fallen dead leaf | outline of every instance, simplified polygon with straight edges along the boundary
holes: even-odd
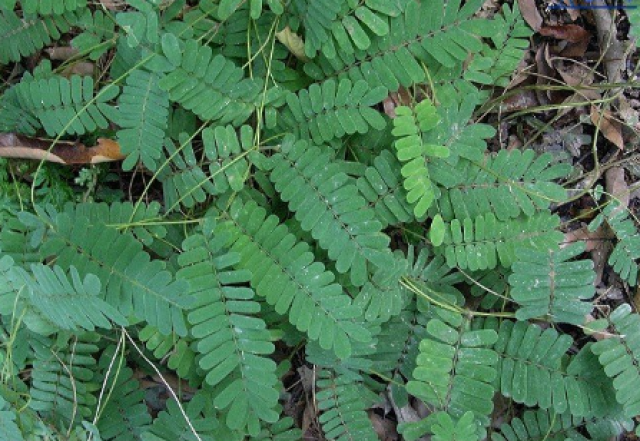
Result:
[[[591,69],[587,66],[560,58],[553,59],[553,65],[562,78],[565,83],[570,86],[584,86],[593,84],[594,80],[594,74],[593,69]]]
[[[402,87],[396,92],[391,92],[387,98],[383,101],[383,105],[384,111],[390,118],[396,118],[395,108],[398,106],[409,106],[412,100],[411,96],[406,88]]]
[[[45,51],[49,56],[50,60],[60,60],[65,61],[77,55],[79,51],[75,48],[66,46],[64,47],[53,47],[45,49]]]
[[[545,26],[539,29],[539,33],[544,36],[550,37],[561,40],[565,40],[575,44],[585,40],[590,40],[590,33],[580,26],[572,24],[566,24],[562,25]]]
[[[623,167],[610,167],[605,174],[605,184],[607,192],[611,195],[609,196],[620,204],[614,211],[615,212],[626,209],[628,207],[630,199],[630,194],[629,187],[625,179],[625,171]]]
[[[535,0],[518,0],[518,5],[522,15],[525,20],[530,27],[535,31],[539,31],[542,26],[543,19],[536,5]]]
[[[123,0],[100,0],[100,2],[106,9],[114,11],[122,9],[125,7],[125,1]]]
[[[505,113],[522,110],[537,106],[539,104],[536,93],[532,90],[528,89],[518,89],[515,93],[502,100],[500,107],[501,112],[507,112]]]
[[[622,127],[619,121],[614,118],[608,110],[600,110],[595,106],[591,106],[591,111],[590,115],[591,121],[595,126],[599,127],[599,130],[605,137],[608,140],[621,150],[624,149],[624,141],[622,135]]]
[[[121,152],[118,143],[109,139],[99,138],[97,146],[87,147],[79,142],[58,142],[51,148],[52,141],[44,139],[33,138],[12,133],[0,133],[0,157],[11,158],[31,159],[69,165],[74,164],[84,164],[108,162],[121,160],[125,157]]]
[[[384,441],[396,441],[399,439],[399,435],[396,429],[396,423],[375,413],[376,412],[368,411],[369,418],[375,431],[378,436],[379,440]]]

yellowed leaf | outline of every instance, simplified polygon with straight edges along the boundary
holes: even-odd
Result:
[[[282,31],[275,33],[276,37],[282,44],[286,46],[293,55],[297,58],[303,61],[309,61],[305,54],[304,47],[304,40],[297,34],[291,30],[289,26],[286,26]]]

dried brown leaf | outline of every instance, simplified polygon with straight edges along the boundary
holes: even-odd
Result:
[[[399,435],[396,429],[396,423],[386,418],[384,418],[374,412],[369,411],[369,418],[374,429],[378,437],[381,441],[396,441],[399,439]]]
[[[51,162],[69,165],[74,164],[81,164],[98,163],[122,160],[125,156],[121,152],[118,142],[100,137],[96,146],[88,147],[79,142],[57,142],[52,148],[50,140],[28,137],[12,133],[0,133],[0,157],[28,159]]]
[[[550,37],[575,43],[590,39],[590,33],[580,26],[572,24],[566,24],[562,25],[544,26],[538,31],[541,35]]]
[[[622,135],[622,127],[619,121],[614,118],[608,110],[600,110],[595,106],[591,106],[591,110],[590,117],[593,124],[598,127],[601,133],[612,143],[621,150],[624,149],[624,141]]]
[[[518,5],[522,15],[525,20],[530,27],[535,31],[539,31],[542,26],[543,19],[536,5],[535,0],[518,0]]]
[[[610,167],[605,174],[605,183],[606,189],[612,199],[616,200],[620,205],[613,211],[618,211],[623,210],[628,207],[630,199],[630,191],[625,179],[625,170],[621,167]]]

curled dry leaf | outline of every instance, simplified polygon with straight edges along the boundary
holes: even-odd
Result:
[[[28,137],[11,133],[0,133],[0,157],[11,158],[31,159],[69,165],[74,164],[84,164],[108,162],[121,160],[125,157],[121,152],[118,142],[100,137],[96,146],[88,147],[79,142],[57,142],[52,148],[50,140]]]
[[[595,126],[599,127],[599,130],[605,137],[608,140],[621,150],[624,148],[624,141],[622,135],[622,127],[619,121],[614,118],[608,110],[600,110],[595,106],[591,106],[591,111],[590,115],[591,121]]]

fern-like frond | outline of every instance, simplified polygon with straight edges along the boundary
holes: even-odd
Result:
[[[389,19],[389,34],[382,37],[373,37],[369,48],[352,53],[342,51],[338,52],[336,57],[331,58],[321,55],[311,62],[305,64],[305,72],[317,80],[334,77],[348,77],[353,80],[364,79],[371,85],[382,85],[390,91],[397,91],[399,86],[408,87],[416,83],[424,82],[426,75],[421,65],[422,61],[428,66],[442,65],[452,67],[464,61],[470,53],[479,52],[483,46],[477,35],[490,36],[493,29],[490,21],[471,18],[482,4],[479,0],[468,3],[460,8],[460,2],[420,2],[416,0],[409,0],[404,8],[404,12],[395,17]]]
[[[414,219],[413,210],[407,199],[406,191],[402,184],[401,166],[396,157],[389,150],[384,150],[373,159],[373,164],[366,169],[363,176],[357,179],[356,185],[369,204],[375,211],[377,220],[381,222],[383,228],[392,225],[408,222]]]
[[[177,67],[159,81],[160,88],[168,92],[170,100],[178,103],[186,109],[190,110],[203,120],[213,120],[223,124],[231,123],[237,127],[247,120],[259,104],[258,96],[262,90],[262,83],[257,79],[244,78],[244,72],[232,62],[221,55],[213,56],[211,47],[199,45],[195,40],[189,40],[182,51],[178,50],[176,60]]]
[[[79,17],[76,25],[84,31],[71,40],[71,45],[80,52],[87,53],[91,60],[98,60],[102,55],[115,46],[116,37],[115,26],[115,19],[109,11],[96,10],[96,11],[85,10]]]
[[[200,391],[187,403],[181,403],[185,413],[184,415],[174,399],[168,400],[166,404],[166,410],[160,412],[147,432],[143,433],[142,441],[174,441],[178,440],[193,441],[199,439],[193,434],[194,430],[202,441],[211,441],[221,439],[233,439],[228,435],[224,437],[217,436],[216,432],[220,424],[210,406],[213,396],[209,390]]]
[[[415,304],[411,304],[397,316],[393,317],[381,326],[381,331],[376,334],[377,343],[375,353],[370,356],[372,363],[372,371],[381,373],[395,380],[389,385],[395,403],[400,407],[408,405],[409,398],[405,386],[406,381],[412,379],[412,375],[416,365],[416,360],[419,350],[419,344],[426,336],[426,325],[429,319],[415,308]]]
[[[589,227],[593,230],[606,219],[607,223],[616,236],[618,240],[608,260],[608,264],[612,266],[614,270],[621,278],[625,280],[631,285],[636,285],[638,280],[639,267],[637,262],[640,257],[640,237],[637,233],[637,228],[634,221],[628,218],[628,212],[616,202],[612,202],[592,222]]]
[[[582,418],[573,416],[568,412],[558,415],[543,409],[534,411],[530,410],[525,411],[522,418],[515,417],[507,424],[502,424],[498,431],[491,433],[490,441],[564,441],[568,439],[583,440],[603,441],[619,435],[624,431],[624,426],[618,421],[610,419],[598,419],[594,418],[586,420]],[[590,437],[584,437],[584,430]]]
[[[109,120],[117,121],[116,110],[107,103],[118,95],[119,87],[111,85],[106,86],[98,93],[94,94],[94,82],[92,77],[73,75],[68,79],[61,76],[53,76],[47,79],[24,80],[16,86],[17,97],[21,107],[35,116],[43,126],[49,136],[56,136],[60,134],[70,134],[80,135],[94,131],[99,128],[106,129],[109,125]]]
[[[191,340],[185,337],[176,339],[175,335],[163,335],[154,326],[146,326],[138,333],[138,338],[144,342],[148,350],[152,351],[154,357],[159,360],[165,359],[168,367],[176,372],[179,377],[189,380],[191,384],[198,385],[202,383],[201,372],[197,369],[196,352],[191,346]]]
[[[584,349],[564,368],[563,357],[574,341],[566,334],[560,334],[551,327],[543,331],[539,326],[519,321],[515,322],[506,320],[498,326],[497,322],[485,323],[484,328],[495,327],[498,331],[498,340],[493,348],[500,356],[497,387],[503,395],[528,406],[538,406],[543,409],[552,409],[560,415],[569,410],[575,416],[604,416],[612,411],[614,399],[611,387],[594,357],[590,357]]]
[[[384,322],[388,321],[391,317],[399,314],[407,302],[408,296],[406,290],[400,285],[400,278],[406,273],[407,267],[407,263],[403,256],[395,255],[393,260],[391,260],[388,266],[376,270],[368,279],[354,298],[354,304],[362,309],[365,313],[365,319],[371,321],[379,319]]]
[[[556,251],[550,250],[543,252],[536,251],[529,249],[516,251],[517,261],[512,264],[513,273],[509,278],[509,283],[512,288],[510,294],[515,301],[520,304],[520,308],[516,311],[516,317],[520,320],[549,316],[554,322],[564,322],[579,325],[584,323],[585,317],[593,308],[592,303],[583,301],[589,299],[595,294],[593,260],[568,261],[581,254],[584,250],[584,243],[576,243]]]
[[[318,390],[315,395],[317,402],[318,409],[321,413],[319,419],[326,439],[345,440],[352,439],[366,441],[375,441],[379,439],[372,426],[366,410],[372,403],[372,397],[375,401],[375,395],[365,394],[367,390],[350,376],[346,375],[338,375],[329,369],[319,369],[317,373],[316,386]]]
[[[11,408],[10,404],[0,395],[0,438],[2,439],[16,441],[24,441],[25,439],[16,421],[18,420],[18,416],[15,410]]]
[[[99,387],[96,376],[96,361],[94,357],[100,348],[95,344],[100,337],[96,334],[84,334],[71,339],[60,346],[53,341],[45,337],[34,335],[30,342],[35,358],[32,363],[30,396],[29,407],[37,412],[46,412],[61,419],[71,425],[75,425],[83,419],[91,416],[97,400],[93,394]]]
[[[249,271],[231,269],[242,259],[238,253],[228,253],[224,247],[229,238],[221,234],[214,237],[211,230],[188,237],[183,243],[183,253],[177,258],[181,268],[177,274],[178,278],[189,282],[191,294],[196,302],[189,312],[188,319],[192,326],[191,333],[196,340],[195,349],[203,355],[198,360],[199,365],[206,373],[205,381],[220,392],[214,403],[218,409],[227,409],[226,423],[231,430],[245,430],[254,435],[258,433],[261,421],[274,424],[280,415],[275,409],[278,403],[279,392],[276,387],[278,380],[275,374],[276,364],[268,357],[275,349],[265,322],[255,314],[260,313],[260,304],[253,300],[255,294],[251,288],[242,285],[252,279]]]
[[[121,366],[117,357],[113,362],[111,369],[108,368],[112,359],[104,355],[111,355],[114,351],[105,351],[100,361],[100,366],[110,374],[104,383],[104,395],[107,399],[100,411],[97,426],[100,431],[101,438],[105,440],[128,441],[140,441],[143,434],[151,423],[151,416],[144,401],[145,395],[144,390],[140,388],[139,382],[133,376],[133,370],[126,366]]]
[[[30,263],[42,262],[43,258],[39,251],[37,244],[33,243],[31,239],[31,229],[14,217],[4,223],[0,232],[0,253],[11,257],[16,264],[28,269]]]
[[[337,82],[333,80],[328,80],[319,85],[314,83],[306,89],[300,90],[297,94],[291,93],[286,95],[286,106],[278,115],[282,120],[284,131],[294,133],[298,139],[311,139],[318,145],[331,141],[335,138],[356,133],[366,134],[370,127],[381,131],[385,126],[386,122],[382,115],[370,107],[383,101],[387,95],[387,91],[382,87],[371,88],[366,81],[359,81],[353,82],[346,78]]]
[[[414,110],[404,106],[400,106],[395,109],[397,116],[394,120],[394,128],[392,132],[396,138],[395,145],[398,159],[404,164],[401,170],[404,187],[407,191],[406,198],[408,203],[414,205],[414,214],[418,217],[423,216],[435,200],[436,192],[435,187],[431,179],[427,165],[431,157],[442,158],[449,156],[449,149],[443,146],[423,143],[422,132],[426,132],[434,128],[440,121],[435,107],[429,99],[425,99],[416,106]]]
[[[406,0],[390,2],[375,0],[368,0],[359,4],[352,2],[347,4],[338,0],[330,0],[320,5],[315,2],[307,0],[296,0],[291,3],[288,12],[294,16],[292,22],[300,21],[304,25],[305,33],[305,55],[310,58],[315,57],[319,51],[329,58],[333,58],[339,53],[352,53],[368,49],[371,44],[370,34],[382,37],[389,33],[388,16],[394,17],[399,15],[407,4]]]
[[[14,86],[5,91],[0,98],[0,132],[16,132],[21,134],[32,135],[42,126],[35,116],[30,113],[27,109],[22,108],[18,100],[16,87]]]
[[[471,161],[482,161],[487,148],[486,140],[495,137],[496,130],[489,124],[474,122],[474,112],[479,104],[483,102],[483,92],[467,81],[456,78],[452,80],[448,79],[433,85],[433,93],[438,102],[436,112],[440,122],[422,135],[424,144],[440,145],[449,149],[449,156],[443,159],[436,159],[429,164],[433,180],[442,186],[449,188],[465,181],[466,175],[457,170],[457,166],[462,157]]]
[[[122,165],[124,170],[131,170],[139,160],[151,171],[157,170],[162,151],[165,134],[167,128],[169,109],[169,98],[167,93],[158,86],[159,75],[142,69],[136,69],[127,76],[126,83],[118,99],[118,117],[117,122],[121,129],[116,133],[123,154],[128,155]]]
[[[75,204],[71,203],[65,204],[63,211],[73,217],[83,217],[91,224],[103,224],[108,227],[122,231],[129,231],[141,242],[146,246],[150,246],[155,240],[164,238],[168,232],[164,225],[155,225],[154,222],[160,219],[161,206],[158,202],[154,201],[148,204],[133,204],[129,202],[114,202],[109,204],[96,202]]]
[[[559,223],[559,217],[544,211],[529,217],[521,217],[504,222],[500,221],[491,213],[484,216],[479,216],[474,219],[466,218],[461,222],[457,219],[445,224],[444,245],[436,247],[436,251],[445,255],[447,263],[452,268],[457,266],[462,269],[478,270],[495,268],[499,263],[508,268],[516,261],[515,250],[519,248],[535,250],[557,249],[563,238],[562,233],[556,229]]]
[[[353,306],[351,300],[334,281],[334,275],[326,270],[323,264],[314,261],[314,257],[306,243],[297,241],[294,237],[275,215],[267,216],[266,209],[259,207],[254,201],[243,204],[237,199],[231,205],[226,216],[227,220],[216,228],[218,234],[224,231],[230,232],[232,237],[231,251],[240,253],[241,260],[237,267],[251,270],[251,284],[259,295],[265,297],[267,302],[280,314],[287,314],[291,323],[313,340],[318,340],[323,348],[332,349],[342,358],[348,357],[351,352],[351,340],[366,341],[371,337],[359,322],[362,312],[359,308]]]
[[[495,32],[490,36],[491,45],[485,44],[483,48],[473,59],[465,69],[464,74],[465,79],[481,84],[506,88],[509,83],[511,76],[524,56],[525,51],[529,46],[529,38],[533,32],[522,17],[516,2],[511,9],[508,4],[502,5],[501,12],[493,17],[492,24]]]
[[[432,429],[433,434],[432,439],[435,441],[477,441],[479,438],[474,420],[474,415],[472,411],[468,411],[456,421],[447,413],[443,412],[438,412],[429,417],[434,420]]]
[[[552,155],[547,153],[536,157],[534,150],[510,150],[501,150],[496,156],[486,156],[483,162],[465,162],[459,170],[464,177],[464,181],[450,188],[444,189],[438,201],[442,216],[446,220],[471,218],[492,213],[500,220],[505,221],[523,214],[531,216],[538,210],[548,208],[551,203],[566,200],[566,190],[552,181],[564,177],[571,169],[567,164],[551,164]]]
[[[640,392],[635,386],[640,379],[640,347],[638,346],[640,330],[640,317],[632,311],[628,304],[622,304],[607,318],[615,336],[595,342],[591,348],[601,363],[607,376],[613,378],[613,386],[616,391],[616,400],[623,405],[626,415],[631,417],[640,413]]]
[[[417,366],[413,373],[413,379],[407,383],[407,391],[429,405],[450,414],[455,419],[462,418],[467,411],[473,412],[475,420],[486,426],[488,418],[493,408],[492,398],[495,391],[493,384],[497,374],[495,366],[498,361],[498,354],[490,348],[498,337],[495,331],[491,329],[470,330],[470,321],[457,313],[439,309],[436,313],[439,317],[431,319],[427,324],[427,335],[420,343],[420,352],[416,360]]]
[[[17,278],[21,279],[23,284],[15,294],[18,298],[23,288],[28,290],[27,297],[30,307],[38,310],[40,315],[45,317],[58,328],[73,331],[85,330],[92,331],[97,327],[111,329],[111,321],[121,326],[127,325],[127,321],[117,310],[99,297],[101,288],[100,280],[94,274],[87,274],[82,280],[75,266],[70,266],[71,283],[63,270],[58,266],[50,267],[40,264],[33,264],[31,268],[31,274],[20,268],[15,269]]]
[[[388,249],[389,238],[381,232],[382,226],[375,218],[375,212],[368,207],[365,200],[358,193],[358,189],[340,169],[331,160],[331,152],[327,149],[311,146],[305,141],[296,141],[291,136],[281,144],[281,152],[271,157],[272,169],[270,177],[282,199],[289,204],[289,209],[295,213],[303,231],[309,231],[323,249],[327,250],[329,258],[335,261],[337,271],[341,273],[349,272],[351,281],[356,286],[362,286],[366,280],[370,265],[381,267],[391,264],[392,256]]]
[[[249,176],[249,168],[255,159],[254,134],[250,126],[245,125],[240,128],[240,133],[236,133],[235,129],[231,126],[217,126],[213,128],[208,128],[202,131],[202,138],[204,150],[204,156],[201,160],[197,160],[193,147],[185,133],[180,136],[181,146],[179,150],[169,141],[165,144],[166,152],[171,161],[170,166],[162,171],[159,178],[163,185],[166,208],[174,207],[179,203],[188,208],[205,201],[207,196],[218,196],[230,190],[239,191],[243,189],[245,181]]]
[[[189,299],[186,295],[186,282],[173,280],[172,276],[165,268],[165,263],[158,260],[151,260],[149,254],[142,249],[142,244],[129,233],[122,233],[98,223],[92,224],[85,217],[59,213],[48,227],[48,233],[42,248],[43,255],[56,257],[56,263],[65,268],[76,266],[81,274],[94,274],[106,283],[103,289],[103,300],[117,308],[125,317],[132,314],[158,328],[164,335],[173,331],[183,336],[187,333],[182,310],[189,304]]]
[[[301,429],[295,426],[294,420],[290,417],[284,417],[277,422],[262,430],[257,436],[252,436],[249,441],[299,441],[303,436]]]
[[[42,16],[53,15],[59,15],[79,9],[85,8],[87,4],[87,0],[22,0],[21,4],[24,14],[38,14]]]
[[[19,61],[23,57],[32,55],[53,41],[57,40],[70,29],[69,18],[73,23],[75,16],[66,14],[41,17],[32,14],[27,14],[23,17],[19,17],[13,10],[0,8],[0,40],[2,44],[0,48],[0,64],[6,64]]]

